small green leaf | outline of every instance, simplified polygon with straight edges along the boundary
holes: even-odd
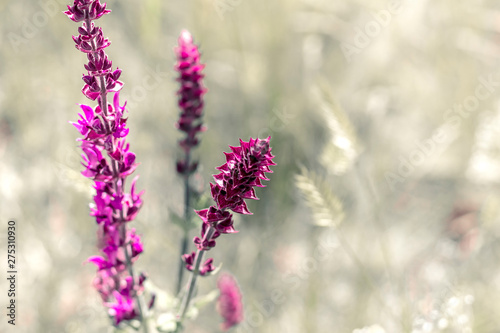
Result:
[[[215,301],[219,295],[219,290],[214,290],[209,293],[205,295],[195,298],[193,302],[193,307],[197,308],[199,310],[206,306],[207,305]]]
[[[206,306],[207,305],[215,301],[219,295],[219,291],[218,290],[214,290],[209,293],[205,295],[197,297],[193,299],[192,303],[186,313],[186,317],[192,320],[194,320],[199,314],[200,310]]]

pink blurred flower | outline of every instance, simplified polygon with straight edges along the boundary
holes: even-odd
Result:
[[[224,320],[225,321],[221,324],[221,328],[224,332],[243,321],[244,314],[241,294],[237,283],[233,276],[227,273],[220,275],[217,284],[218,288],[221,292],[216,305],[217,310]]]

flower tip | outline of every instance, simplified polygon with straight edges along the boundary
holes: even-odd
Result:
[[[192,43],[193,41],[192,35],[191,35],[189,31],[185,30],[182,30],[180,35],[179,38],[179,43],[188,44]]]

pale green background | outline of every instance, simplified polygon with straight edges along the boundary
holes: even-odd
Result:
[[[202,165],[197,182],[206,189],[215,167],[223,163],[223,152],[242,139],[271,134],[277,165],[268,188],[256,191],[261,200],[249,205],[255,216],[238,217],[237,235],[224,235],[210,254],[238,279],[242,287],[249,325],[256,332],[348,332],[377,323],[388,332],[419,332],[419,326],[437,333],[440,319],[448,320],[447,332],[499,333],[500,255],[498,209],[499,153],[498,89],[494,90],[451,131],[446,132],[447,141],[392,190],[386,180],[387,172],[397,172],[401,158],[406,159],[448,121],[445,114],[455,104],[464,102],[490,73],[498,78],[500,7],[496,1],[403,1],[398,11],[382,17],[379,11],[391,8],[387,1],[276,0],[122,1],[108,1],[112,13],[97,21],[113,44],[106,50],[114,65],[123,69],[123,98],[129,99],[129,142],[138,159],[139,188],[146,190],[144,207],[133,224],[143,236],[145,251],[136,266],[145,270],[156,285],[171,291],[175,281],[180,231],[168,221],[168,210],[182,212],[182,185],[174,170],[179,134],[173,125],[177,118],[173,48],[181,28],[189,29],[201,47],[208,89],[204,120],[208,129],[197,152]],[[76,50],[70,36],[77,33],[77,25],[62,14],[64,1],[0,0],[0,236],[5,234],[7,219],[14,218],[18,225],[18,326],[8,332],[107,332],[107,318],[91,285],[95,267],[81,264],[95,252],[95,222],[87,215],[91,184],[80,174],[78,133],[67,121],[77,119],[78,103],[89,103],[81,93],[84,55]],[[319,104],[311,92],[322,81],[350,118],[363,149],[354,169],[341,176],[329,175],[317,158],[331,139]],[[334,230],[312,226],[312,215],[293,182],[300,164],[324,176],[327,186],[343,200],[347,215],[340,230],[346,243],[337,243]],[[476,203],[481,212],[472,220],[477,222],[477,244],[466,259],[444,230],[447,217],[457,199]],[[208,306],[186,332],[217,332],[220,321],[213,306]],[[216,278],[206,278],[200,284],[200,293],[214,289]],[[379,26],[367,42],[359,32]],[[318,257],[321,240],[327,239],[327,255]],[[0,299],[4,307],[6,284],[1,278]],[[341,47],[356,47],[356,53],[346,57]],[[1,315],[0,331],[4,331],[6,319]]]

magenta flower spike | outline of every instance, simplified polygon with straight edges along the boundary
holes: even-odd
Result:
[[[112,69],[112,63],[104,51],[111,43],[103,35],[102,29],[94,24],[95,20],[110,12],[99,0],[75,0],[65,13],[73,22],[83,22],[78,29],[79,36],[72,36],[77,48],[87,56],[88,63],[84,65],[87,73],[83,75],[84,86],[82,92],[88,99],[97,101],[97,106],[79,105],[82,111],[79,115],[80,120],[72,123],[83,137],[77,140],[81,142],[84,171],[81,173],[94,181],[95,197],[89,213],[95,218],[98,226],[97,245],[102,255],[89,257],[88,261],[96,265],[97,275],[93,284],[100,294],[104,305],[108,308],[108,313],[117,327],[120,322],[135,319],[142,320],[146,311],[142,297],[146,276],[142,273],[134,275],[133,264],[143,251],[143,245],[138,234],[127,226],[137,215],[142,205],[142,191],[137,193],[135,189],[136,177],[127,191],[126,181],[136,168],[135,154],[130,151],[126,138],[129,132],[126,126],[127,119],[124,115],[126,111],[125,104],[120,106],[119,93],[124,84],[119,80],[121,69]],[[108,102],[108,93],[115,93],[112,103]]]
[[[240,147],[234,147],[230,146],[232,153],[226,153],[226,163],[216,169],[222,172],[214,176],[215,184],[211,183],[211,194],[216,205],[196,212],[202,220],[201,236],[193,238],[198,251],[182,256],[186,269],[192,272],[182,304],[178,316],[178,327],[182,326],[196,283],[197,275],[207,275],[215,270],[212,257],[203,262],[204,253],[217,245],[215,239],[222,234],[235,233],[231,211],[240,214],[251,214],[246,205],[244,199],[251,199],[258,200],[253,187],[265,187],[260,180],[269,180],[264,174],[273,172],[269,167],[276,164],[271,160],[275,157],[271,154],[270,137],[266,139],[251,139],[247,142],[240,140]]]
[[[217,284],[220,294],[216,304],[216,308],[218,312],[225,321],[221,324],[221,330],[226,331],[235,326],[243,321],[244,317],[242,298],[240,290],[236,281],[232,275],[225,273],[218,278]]]
[[[204,88],[202,80],[204,76],[202,72],[205,65],[200,63],[200,54],[197,46],[193,43],[193,39],[189,31],[183,30],[178,39],[178,46],[174,49],[177,56],[177,63],[175,68],[179,73],[177,80],[180,84],[180,88],[177,93],[179,97],[178,101],[178,105],[181,111],[179,119],[175,126],[187,135],[179,143],[180,147],[185,151],[185,158],[177,160],[177,171],[186,176],[194,172],[197,167],[197,162],[190,162],[190,155],[191,149],[199,144],[198,133],[206,130],[201,121],[204,106],[203,95],[208,91]]]
[[[177,59],[175,69],[179,74],[177,80],[180,84],[180,88],[177,92],[178,98],[178,104],[180,111],[179,119],[176,123],[176,128],[186,135],[179,142],[183,155],[177,159],[176,165],[177,171],[183,178],[184,184],[184,216],[185,224],[183,225],[184,233],[181,242],[180,251],[181,254],[186,252],[188,248],[189,236],[189,228],[193,209],[191,207],[191,196],[194,191],[190,185],[190,177],[196,170],[198,166],[198,161],[193,159],[192,151],[199,143],[198,133],[205,131],[202,121],[203,109],[204,105],[203,96],[206,92],[202,80],[204,76],[202,72],[204,65],[200,63],[200,55],[197,45],[193,43],[193,39],[189,31],[183,30],[178,39],[178,46],[174,49]],[[177,285],[176,290],[177,294],[181,289],[184,272],[184,265],[182,259],[179,263]]]
[[[216,184],[210,183],[212,197],[217,205],[196,212],[203,222],[201,233],[201,237],[195,237],[194,242],[198,249],[206,251],[215,246],[215,239],[222,234],[235,233],[232,216],[229,210],[241,214],[252,214],[248,209],[244,199],[251,199],[258,200],[253,187],[265,187],[260,180],[269,180],[264,173],[273,173],[269,167],[276,164],[272,161],[273,156],[269,145],[270,137],[266,139],[254,139],[250,138],[249,142],[245,142],[240,139],[240,147],[231,147],[232,153],[225,153],[226,159],[226,163],[216,169],[222,172],[213,176]],[[210,227],[212,232],[208,232]]]

